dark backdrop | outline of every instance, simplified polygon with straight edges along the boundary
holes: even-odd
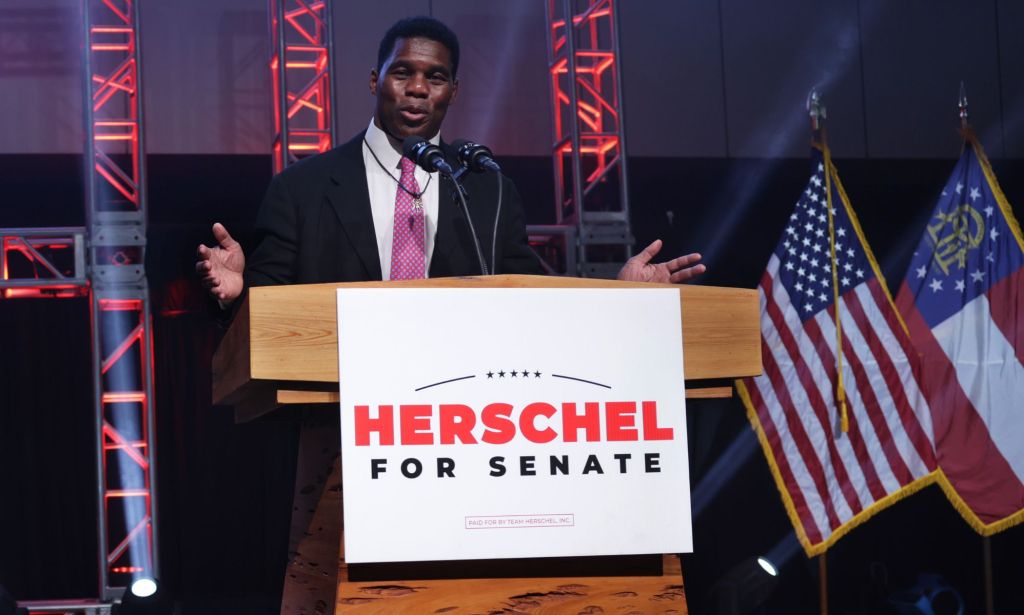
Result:
[[[247,245],[255,210],[271,172],[267,156],[150,155],[148,271],[153,297],[156,368],[159,528],[163,580],[184,605],[184,612],[277,612],[296,439],[293,424],[278,418],[235,426],[229,408],[210,407],[210,357],[220,333],[192,276],[195,249],[215,219],[225,222]],[[20,599],[91,596],[96,592],[94,441],[89,377],[88,306],[84,300],[0,301],[0,565],[0,582]],[[633,158],[629,162],[634,231],[640,244],[661,236],[670,255],[692,250],[704,252],[709,270],[700,283],[754,288],[808,174],[806,159]],[[921,571],[939,573],[965,596],[969,613],[983,612],[981,541],[934,486],[889,508],[839,541],[827,554],[832,613],[878,613],[877,596],[912,585]],[[712,479],[711,496],[694,521],[695,553],[683,558],[691,609],[697,614],[712,584],[744,557],[767,552],[794,535],[763,457],[756,445],[727,459],[737,470],[729,478]],[[840,174],[891,287],[897,284],[954,160],[838,160]],[[6,196],[0,204],[0,227],[82,225],[81,158],[69,155],[0,156],[0,181]],[[710,488],[701,480],[737,438],[751,430],[738,400],[708,400],[689,403],[691,481],[706,497]],[[1022,590],[1024,526],[994,536],[996,613],[1024,612]],[[813,613],[817,610],[817,562],[790,548],[768,613]],[[518,183],[532,224],[553,219],[550,161],[539,157],[504,158],[503,166]],[[1019,219],[1024,213],[1024,159],[992,161]]]

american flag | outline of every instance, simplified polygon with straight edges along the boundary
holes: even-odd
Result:
[[[738,388],[760,441],[797,534],[808,555],[820,554],[851,528],[890,503],[932,481],[935,468],[931,416],[918,384],[918,360],[825,148],[811,150],[812,173],[759,284],[764,375],[738,381]],[[838,295],[839,331],[835,322]],[[849,429],[841,429],[845,413]]]
[[[979,144],[969,132],[964,151],[940,196],[900,288],[897,303],[916,346],[922,352],[926,391],[930,401],[942,486],[959,511],[975,529],[986,535],[1024,521],[1024,344],[1024,236]]]

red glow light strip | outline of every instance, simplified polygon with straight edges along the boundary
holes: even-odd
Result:
[[[144,326],[140,323],[102,363],[101,373],[106,374],[114,363],[118,360],[137,342],[141,342],[144,331]]]
[[[109,447],[107,450],[117,449],[122,450],[139,466],[144,470],[148,470],[149,466],[148,460],[111,425],[104,420],[103,431],[104,435],[116,443],[116,446]]]

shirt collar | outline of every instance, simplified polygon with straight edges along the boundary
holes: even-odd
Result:
[[[384,166],[388,169],[399,169],[402,156],[402,142],[393,139],[381,129],[376,126],[373,118],[371,118],[365,136],[366,143]],[[436,146],[440,144],[440,136],[439,132],[428,141]]]

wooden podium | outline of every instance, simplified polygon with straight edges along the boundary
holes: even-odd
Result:
[[[349,566],[343,558],[342,489],[339,470],[337,413],[328,411],[320,419],[304,422],[297,473],[289,562],[281,613],[628,613],[687,613],[681,569],[677,555],[610,558],[560,558]],[[680,291],[687,398],[728,397],[733,389],[726,379],[761,374],[758,292],[754,290],[699,286],[685,286],[537,276],[502,275],[486,277],[264,287],[252,288],[213,358],[213,403],[232,405],[239,423],[296,404],[320,404],[334,409],[339,400],[338,379],[336,289],[349,287],[514,288],[625,288],[670,287]]]

